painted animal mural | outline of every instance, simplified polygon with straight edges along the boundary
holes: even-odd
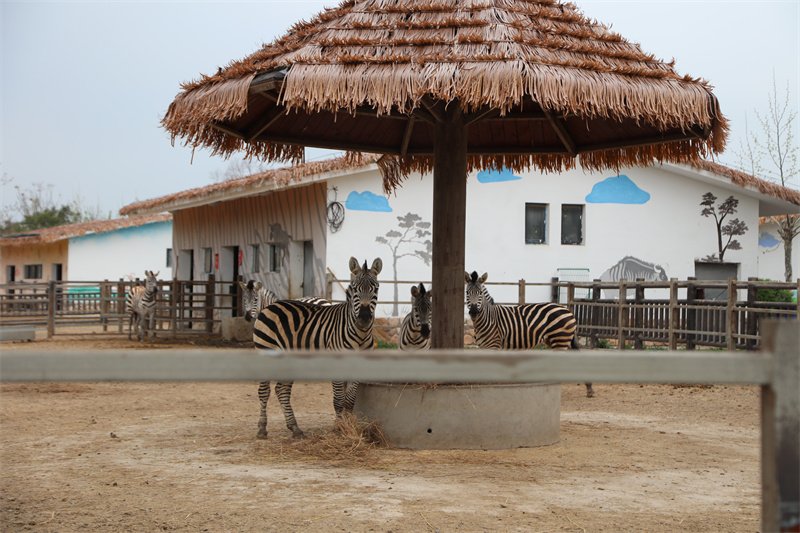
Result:
[[[640,278],[646,281],[668,281],[669,279],[663,267],[659,265],[647,262],[631,256],[626,256],[614,265],[601,274],[600,280],[606,282],[612,281],[616,282],[622,279],[625,279],[632,282]],[[619,290],[603,290],[605,298],[619,298]],[[626,297],[633,298],[635,293],[635,289],[628,289]]]

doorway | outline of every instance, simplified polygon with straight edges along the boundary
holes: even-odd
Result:
[[[306,296],[317,296],[315,285],[314,262],[314,252],[313,241],[291,241],[289,244],[289,298],[294,299]]]

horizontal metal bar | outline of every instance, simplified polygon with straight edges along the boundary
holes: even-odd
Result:
[[[270,350],[120,350],[52,352],[19,351],[0,354],[0,381],[184,381],[343,380],[409,382],[490,382],[585,381],[615,383],[738,383],[765,384],[771,380],[771,359],[770,355],[733,352],[652,352],[642,351],[619,353],[536,351],[502,352],[483,350],[433,350],[421,353],[412,353],[389,350],[324,352],[310,351],[274,352]]]

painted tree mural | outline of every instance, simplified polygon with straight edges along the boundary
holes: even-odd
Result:
[[[392,251],[392,262],[394,281],[398,282],[397,271],[398,260],[404,257],[414,257],[423,261],[427,266],[431,264],[432,245],[430,228],[432,223],[423,221],[422,217],[410,212],[403,216],[398,216],[398,229],[392,229],[383,236],[376,237],[376,241],[387,246]],[[398,284],[394,282],[394,300],[392,316],[398,316],[399,312],[398,306],[399,292]]]
[[[723,262],[725,253],[728,249],[735,250],[741,249],[741,243],[732,237],[743,235],[748,229],[747,224],[737,218],[730,220],[723,225],[724,222],[727,217],[737,212],[739,201],[731,195],[723,202],[714,207],[717,197],[710,192],[703,194],[703,200],[700,205],[705,207],[700,214],[705,217],[713,216],[716,225],[719,257],[715,254],[708,256],[705,260]],[[727,236],[727,242],[723,245],[724,236]]]

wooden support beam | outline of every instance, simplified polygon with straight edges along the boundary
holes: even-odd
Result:
[[[467,129],[458,102],[453,102],[444,111],[443,120],[435,125],[433,179],[433,220],[432,289],[436,303],[432,314],[431,348],[464,348],[464,276],[467,172]]]
[[[407,154],[408,146],[410,142],[411,136],[416,118],[413,114],[408,120],[406,126],[400,148],[399,156],[403,157]]]
[[[570,155],[575,156],[578,152],[574,141],[560,118],[556,117],[550,110],[544,109],[543,111],[549,122]]]
[[[213,128],[233,136],[241,139],[245,139],[245,135],[237,130],[221,124],[213,122],[208,122],[208,125]]]
[[[696,139],[698,134],[692,131],[688,131],[685,133],[678,133],[656,136],[648,138],[626,140],[582,146],[578,147],[579,153],[584,153],[630,147],[634,147],[673,142],[677,142]]]
[[[485,120],[490,120],[500,115],[500,110],[495,108],[490,108],[481,111],[476,114],[471,115],[469,119],[466,121],[465,126],[468,127],[473,124]]]
[[[426,95],[422,97],[421,101],[423,105],[427,110],[434,118],[437,123],[445,122],[445,115],[440,109],[436,102],[434,102],[430,96]]]
[[[249,128],[245,134],[245,141],[249,143],[255,139],[272,125],[276,121],[286,114],[286,109],[281,106],[276,106],[263,115]]]

